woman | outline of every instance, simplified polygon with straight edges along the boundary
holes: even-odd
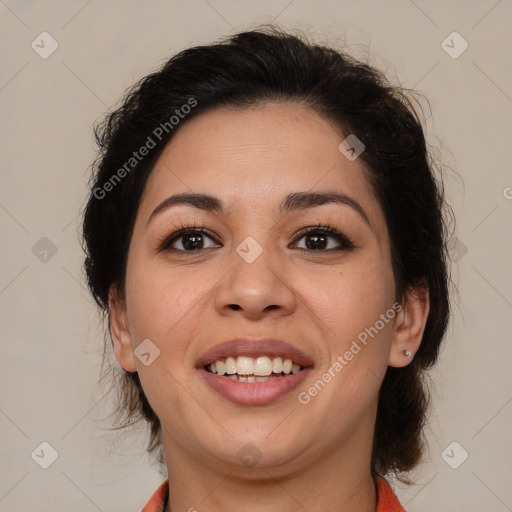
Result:
[[[141,417],[151,426],[150,452],[163,449],[168,478],[157,490],[143,511],[290,511],[301,510],[404,511],[384,476],[403,476],[420,461],[427,400],[422,375],[436,360],[449,317],[444,198],[434,175],[419,117],[401,89],[390,85],[380,72],[344,54],[271,27],[237,34],[219,43],[187,49],[133,87],[118,110],[110,114],[97,133],[101,152],[95,166],[83,227],[88,285],[100,308],[107,314],[114,354],[121,369],[120,408],[129,424]]]

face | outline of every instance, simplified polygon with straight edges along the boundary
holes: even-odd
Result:
[[[283,472],[340,451],[369,453],[379,387],[388,365],[403,366],[409,362],[400,352],[418,349],[426,313],[397,307],[386,223],[360,158],[351,161],[337,148],[347,134],[309,108],[292,102],[242,109],[218,109],[199,116],[184,124],[167,146],[151,174],[140,203],[129,250],[126,275],[125,300],[111,300],[112,330],[116,359],[127,371],[138,371],[145,394],[160,419],[166,450],[182,451],[212,467],[245,470],[244,449],[250,457],[255,444],[255,466]],[[264,356],[283,341],[304,355],[303,371],[264,382],[237,382],[205,369],[205,355],[225,341],[241,338],[246,342],[229,348],[239,365],[238,355]],[[171,196],[184,193],[213,195],[219,204],[217,209],[167,201]],[[342,201],[318,200],[320,194],[338,194]],[[298,194],[318,194],[306,200]]]

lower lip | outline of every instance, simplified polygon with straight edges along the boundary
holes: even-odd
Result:
[[[199,369],[200,374],[213,389],[226,398],[235,403],[247,405],[263,405],[275,401],[289,393],[299,385],[307,376],[312,368],[309,367],[296,374],[267,381],[251,383],[234,381],[221,375],[211,373],[203,368]]]

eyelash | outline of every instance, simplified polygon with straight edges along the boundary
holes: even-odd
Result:
[[[337,250],[350,250],[356,248],[353,242],[345,235],[329,225],[319,225],[304,228],[298,232],[293,241],[295,243],[307,235],[314,233],[318,233],[331,236],[339,242],[340,246],[334,249],[321,250],[307,249],[302,248],[299,250],[310,252],[331,252]],[[170,236],[166,235],[157,242],[158,251],[189,252],[196,252],[209,249],[211,248],[191,250],[179,249],[170,248],[170,245],[175,241],[187,235],[202,234],[218,243],[207,231],[201,228],[181,225],[181,228],[174,232]]]

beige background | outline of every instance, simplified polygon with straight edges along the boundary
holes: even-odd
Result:
[[[430,102],[433,116],[426,115],[430,142],[437,146],[447,166],[446,188],[458,219],[452,272],[460,293],[438,367],[432,374],[436,387],[428,437],[430,452],[414,476],[418,485],[394,487],[408,512],[475,511],[512,511],[511,463],[512,375],[511,371],[512,293],[511,253],[512,183],[511,162],[512,68],[510,64],[512,13],[511,0],[410,1],[202,0],[153,2],[80,0],[61,2],[0,0],[0,84],[2,185],[0,191],[1,252],[0,295],[2,358],[0,397],[0,512],[138,511],[163,479],[144,453],[144,432],[123,437],[102,430],[101,418],[110,412],[108,400],[97,383],[103,331],[84,285],[81,250],[78,241],[79,211],[86,195],[87,170],[93,159],[92,124],[114,106],[128,86],[178,51],[261,23],[274,21],[284,28],[303,28],[317,40],[335,43],[345,38],[354,54],[365,59],[365,47],[370,45],[370,62],[387,71],[391,78],[424,92]],[[45,440],[58,452],[58,459],[46,470],[35,463],[30,454]],[[44,60],[30,46],[42,31],[48,31],[60,46]],[[450,57],[440,44],[455,30],[470,44],[458,58]],[[44,256],[45,240],[32,249],[45,236],[58,251]],[[457,469],[449,467],[460,461],[464,449],[470,457]],[[458,445],[443,456],[443,450],[455,440]],[[455,52],[461,43],[448,40]]]

